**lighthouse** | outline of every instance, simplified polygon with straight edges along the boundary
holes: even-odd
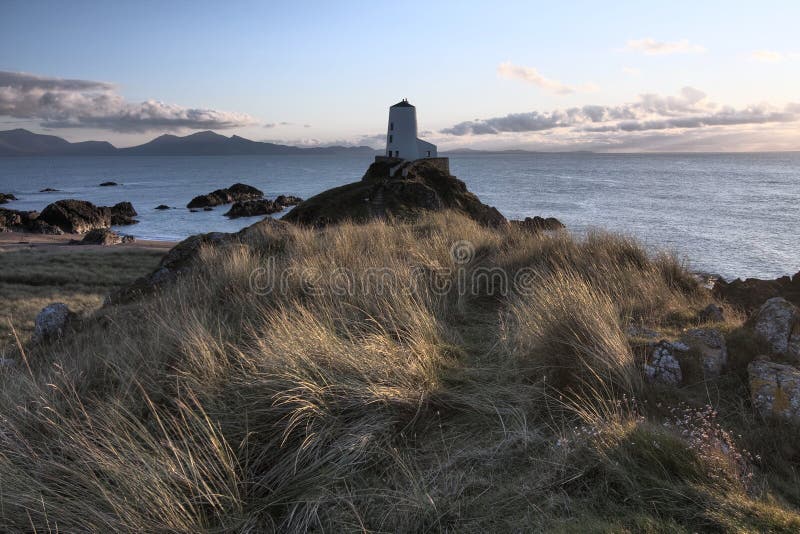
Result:
[[[387,134],[386,157],[412,160],[437,157],[437,146],[417,138],[417,127],[416,108],[405,99],[390,107]]]

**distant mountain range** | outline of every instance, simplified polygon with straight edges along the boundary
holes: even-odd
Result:
[[[368,146],[351,147],[337,146],[305,148],[249,140],[235,135],[227,137],[208,130],[181,137],[167,134],[162,135],[145,144],[126,148],[118,148],[107,142],[101,141],[91,141],[72,143],[56,136],[37,134],[24,129],[0,131],[0,156],[172,156],[221,155],[311,155],[353,153],[376,154],[376,150]]]

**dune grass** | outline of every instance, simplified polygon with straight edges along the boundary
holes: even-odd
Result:
[[[191,272],[142,302],[97,310],[75,333],[49,345],[26,347],[28,366],[0,372],[0,529],[7,531],[367,531],[371,532],[604,531],[796,531],[800,526],[796,450],[782,450],[772,439],[791,431],[756,419],[749,405],[741,371],[758,346],[737,342],[733,368],[717,382],[694,382],[678,389],[642,384],[642,351],[627,338],[627,327],[637,324],[668,331],[698,325],[697,314],[710,300],[678,261],[668,255],[650,256],[632,240],[598,232],[579,239],[566,234],[532,235],[513,228],[487,229],[455,214],[439,213],[412,223],[376,222],[315,230],[268,224],[247,232],[240,243],[204,249]],[[706,430],[707,439],[687,438],[674,410],[696,413],[684,423]],[[739,324],[714,325],[736,333]],[[713,403],[716,413],[700,410]]]

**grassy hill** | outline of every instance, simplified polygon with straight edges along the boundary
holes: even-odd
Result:
[[[749,404],[744,368],[760,349],[737,314],[714,326],[728,335],[730,368],[716,381],[690,375],[682,387],[645,384],[641,377],[645,345],[628,331],[631,326],[655,328],[668,335],[702,323],[697,314],[711,300],[678,261],[668,255],[650,256],[632,240],[599,232],[580,239],[566,233],[532,234],[511,227],[487,228],[460,214],[425,213],[415,222],[378,221],[313,229],[284,224],[259,225],[235,240],[202,249],[191,269],[147,298],[94,311],[73,333],[51,344],[26,346],[16,356],[23,364],[0,372],[0,529],[7,531],[283,531],[456,532],[527,531],[609,532],[796,531],[800,528],[799,432],[758,418]]]

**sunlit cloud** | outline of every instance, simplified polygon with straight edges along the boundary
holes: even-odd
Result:
[[[634,77],[638,76],[642,73],[639,69],[632,67],[628,67],[626,66],[621,69],[623,73],[629,76]]]
[[[536,69],[532,67],[518,66],[508,61],[500,64],[497,69],[498,76],[505,79],[518,80],[534,85],[544,90],[553,94],[565,95],[577,92],[595,92],[599,90],[598,86],[592,83],[588,83],[577,86],[568,85],[557,80],[551,79],[544,76]]]
[[[139,132],[190,129],[224,129],[251,125],[257,121],[245,114],[208,109],[188,108],[155,100],[138,103],[127,102],[117,91],[115,85],[105,82],[47,77],[24,73],[0,71],[0,116],[38,120],[43,127],[54,128],[93,128],[124,132]]]
[[[706,48],[697,44],[692,43],[686,39],[675,41],[660,41],[650,38],[643,38],[645,39],[631,40],[627,41],[626,45],[626,49],[632,51],[642,53],[646,55],[659,55],[703,53],[706,52]]]

